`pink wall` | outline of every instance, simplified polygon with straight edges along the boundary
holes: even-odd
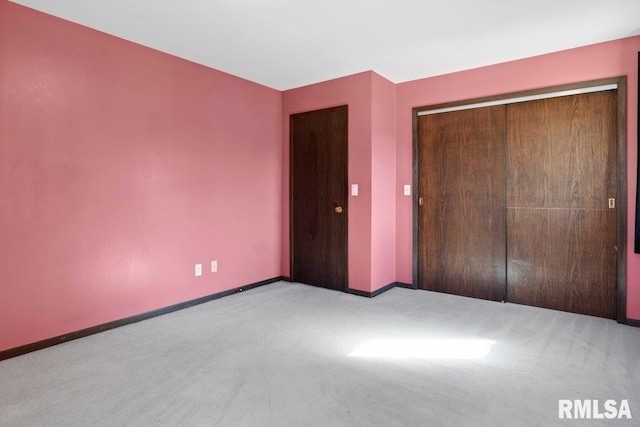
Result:
[[[349,287],[370,292],[395,281],[412,282],[412,197],[402,196],[402,184],[412,184],[412,107],[623,75],[628,75],[628,167],[629,239],[632,243],[636,170],[637,58],[640,36],[502,64],[395,85],[371,71],[284,92],[283,93],[0,0],[0,281],[0,351],[280,275],[289,275],[289,207],[288,154],[289,114],[349,104],[349,183],[359,183],[361,195],[349,198]],[[640,320],[640,257],[628,247],[628,317]],[[193,277],[195,263],[204,263],[204,277]],[[219,273],[207,273],[208,262],[218,259]]]
[[[372,72],[366,72],[283,92],[283,133],[284,137],[283,164],[285,169],[283,177],[283,194],[289,194],[289,155],[288,150],[289,118],[291,114],[342,105],[349,105],[348,154],[349,184],[359,184],[359,196],[349,196],[348,264],[350,288],[370,292],[374,291],[395,281],[395,117],[395,84]],[[284,198],[283,213],[283,275],[289,275],[290,268],[289,261],[289,207],[288,198]]]
[[[0,10],[0,351],[281,275],[282,94],[277,91],[3,1]],[[207,273],[207,263],[217,258],[220,272]],[[205,263],[203,277],[194,277],[194,264]]]
[[[348,198],[348,265],[349,287],[367,292],[371,290],[371,137],[372,133],[371,122],[371,71],[321,83],[290,90],[284,92],[282,101],[283,155],[283,194],[289,194],[289,116],[292,114],[343,105],[348,105],[348,176],[349,184],[359,184],[359,195]],[[282,269],[285,276],[290,275],[289,201],[285,196],[282,213],[282,228],[283,254]]]
[[[396,85],[377,74],[372,72],[372,105],[371,178],[372,182],[371,187],[372,196],[371,207],[371,290],[374,291],[396,281],[395,276],[395,240],[395,206],[396,192],[403,190],[396,185],[395,138],[396,129],[395,124],[395,109]]]
[[[629,38],[476,69],[404,83],[397,86],[397,177],[398,185],[412,182],[412,108],[416,107],[552,86],[618,76],[627,76],[628,123],[627,132],[628,162],[627,190],[628,204],[627,293],[627,317],[640,320],[640,255],[633,254],[633,233],[637,163],[637,53],[640,49],[640,37]],[[411,200],[398,194],[396,200],[397,205],[396,224],[397,248],[397,281],[412,282],[412,251]]]

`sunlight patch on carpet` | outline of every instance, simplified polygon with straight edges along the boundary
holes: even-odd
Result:
[[[351,357],[374,358],[413,359],[484,359],[489,353],[491,348],[496,342],[492,340],[472,339],[372,339],[349,354]]]

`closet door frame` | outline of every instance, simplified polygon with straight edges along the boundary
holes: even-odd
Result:
[[[417,289],[419,285],[419,215],[419,201],[421,192],[419,186],[419,151],[418,118],[421,113],[439,110],[470,108],[478,107],[486,103],[506,103],[515,98],[540,97],[551,97],[554,93],[586,89],[610,85],[616,85],[617,103],[617,151],[618,173],[617,181],[618,187],[617,214],[617,317],[618,323],[627,323],[626,312],[627,299],[626,292],[627,260],[627,149],[627,93],[626,76],[617,77],[517,92],[440,104],[417,107],[412,109],[413,125],[413,203],[412,222],[413,234],[412,267],[413,271],[412,282],[413,288]]]

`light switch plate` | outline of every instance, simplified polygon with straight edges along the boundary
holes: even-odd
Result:
[[[358,184],[352,184],[351,187],[351,195],[354,196],[358,196]]]
[[[411,194],[411,185],[407,185],[409,184],[405,185],[404,186],[404,195],[406,196],[410,196]]]

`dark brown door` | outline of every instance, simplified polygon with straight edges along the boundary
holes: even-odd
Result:
[[[505,192],[504,173],[505,151],[505,106],[497,106],[421,116],[418,120],[419,193],[424,203],[419,207],[418,232],[418,275],[420,288],[459,295],[500,301],[505,299],[505,254],[506,246],[505,223]]]
[[[347,290],[347,145],[348,121],[347,106],[292,115],[290,119],[291,139],[290,151],[291,159],[290,171],[291,185],[291,273],[293,281],[339,290]]]
[[[617,216],[615,207],[617,198],[616,91],[606,91],[513,104],[507,107],[507,211],[508,235],[507,266],[508,300],[512,302],[610,318],[616,318],[616,274]]]

